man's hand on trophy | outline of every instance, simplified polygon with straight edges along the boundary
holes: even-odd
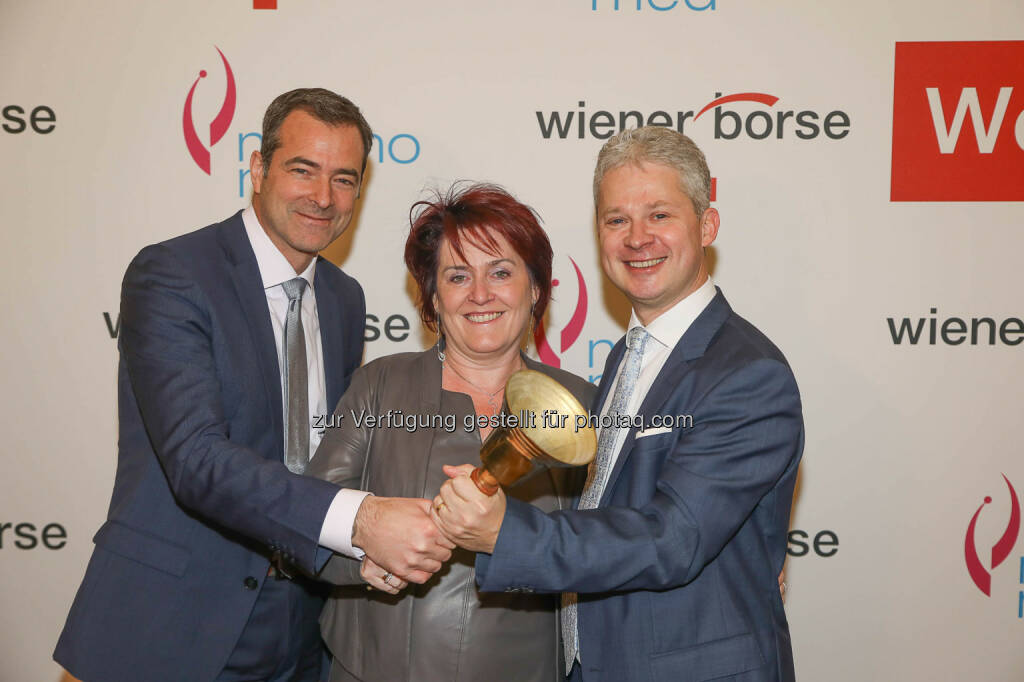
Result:
[[[440,531],[431,518],[431,502],[425,499],[376,497],[371,495],[365,497],[356,515],[352,540],[354,546],[361,548],[376,564],[403,580],[423,584],[450,558],[454,545]]]
[[[506,499],[502,489],[490,497],[480,491],[469,476],[475,468],[471,463],[457,467],[445,466],[444,471],[450,478],[441,488],[439,495],[435,497],[431,516],[444,535],[461,547],[471,551],[489,553],[493,551],[505,513]]]

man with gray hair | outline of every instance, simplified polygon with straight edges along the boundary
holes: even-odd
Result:
[[[272,102],[264,117],[261,149],[251,155],[252,205],[221,222],[143,249],[128,267],[121,293],[118,462],[108,517],[94,538],[95,549],[53,657],[83,682],[317,682],[325,656],[318,625],[324,588],[302,574],[316,574],[336,551],[354,558],[366,555],[374,570],[366,580],[384,591],[427,580],[449,557],[452,546],[430,521],[428,500],[374,497],[302,475],[322,434],[312,418],[330,413],[362,359],[366,305],[359,283],[317,255],[349,227],[361,188],[373,133],[357,107],[347,99],[320,87],[286,92]]]
[[[597,454],[577,509],[546,514],[498,494],[488,499],[469,479],[470,466],[449,469],[450,479],[435,500],[434,515],[443,531],[457,544],[477,552],[477,581],[484,591],[563,592],[563,642],[570,679],[589,682],[734,680],[745,682],[785,682],[795,679],[789,633],[777,580],[784,561],[792,496],[803,445],[802,411],[796,381],[782,353],[757,329],[734,312],[709,277],[705,250],[716,238],[721,218],[710,205],[710,174],[703,154],[691,139],[668,128],[649,127],[623,131],[605,144],[596,163],[594,190],[601,261],[604,272],[634,307],[626,335],[609,354],[593,410],[601,419]]]

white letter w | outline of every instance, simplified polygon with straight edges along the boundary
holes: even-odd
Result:
[[[966,114],[970,112],[979,152],[984,153],[992,153],[1013,88],[1009,87],[1001,87],[989,127],[985,129],[976,87],[963,88],[950,126],[947,128],[938,88],[926,88],[927,96],[940,152],[944,154],[953,154],[955,149]]]

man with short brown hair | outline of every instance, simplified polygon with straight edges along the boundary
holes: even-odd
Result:
[[[373,137],[356,105],[325,89],[302,89],[283,94],[271,104],[264,119],[263,146],[251,158],[252,206],[224,221],[142,250],[128,268],[122,287],[119,378],[119,448],[117,472],[108,517],[95,538],[96,548],[53,657],[84,682],[250,681],[313,682],[320,679],[324,654],[317,621],[323,600],[322,587],[302,575],[317,573],[334,551],[356,558],[365,554],[389,572],[384,580],[425,582],[449,557],[452,544],[437,533],[426,500],[374,497],[301,475],[321,436],[311,417],[330,413],[362,359],[366,307],[360,284],[317,254],[344,232],[352,219]]]

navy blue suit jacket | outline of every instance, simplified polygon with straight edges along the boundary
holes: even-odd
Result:
[[[211,680],[221,670],[244,626],[267,573],[269,551],[278,550],[294,563],[313,574],[332,554],[317,544],[323,520],[338,488],[326,482],[290,473],[283,464],[283,409],[276,346],[258,265],[239,213],[223,222],[142,250],[129,266],[122,287],[118,382],[119,424],[118,465],[107,519],[94,538],[95,548],[54,655],[71,673],[86,680],[120,681]],[[322,343],[328,405],[336,404],[362,358],[365,315],[363,292],[356,281],[322,258],[316,268],[314,283]]]
[[[693,427],[646,435],[631,429],[618,458],[597,510],[544,513],[510,499],[493,555],[477,555],[478,582],[483,590],[579,591],[578,614],[581,662],[587,682],[735,680],[747,682],[790,681],[794,676],[788,626],[777,584],[784,557],[793,490],[803,445],[803,423],[797,384],[782,354],[763,334],[733,312],[720,291],[678,342],[638,411],[648,424],[653,415],[692,415]],[[625,350],[621,339],[609,356],[594,410],[599,412]]]

